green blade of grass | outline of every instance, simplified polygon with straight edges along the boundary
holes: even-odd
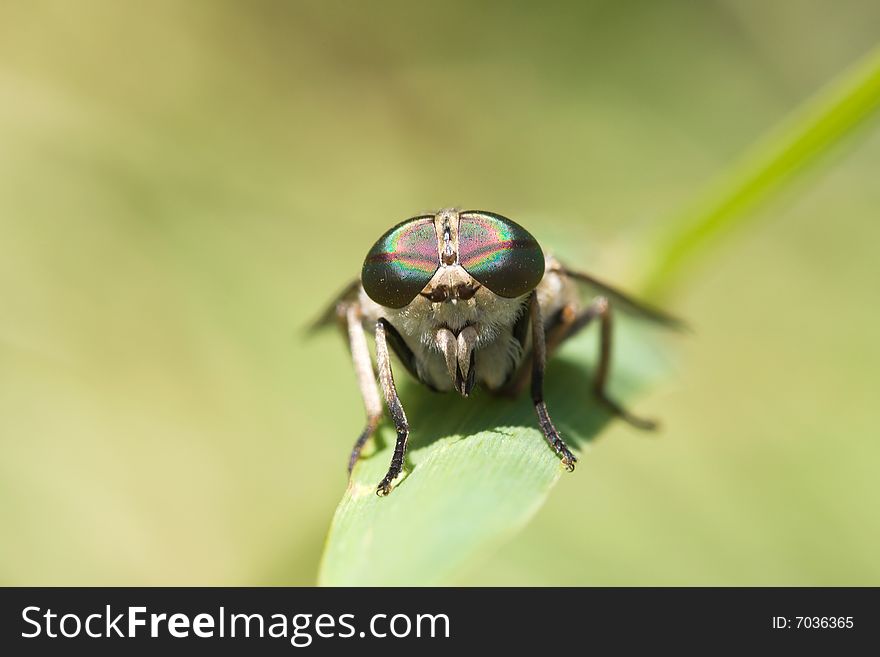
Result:
[[[754,211],[758,205],[769,200],[799,173],[815,163],[833,147],[873,116],[880,105],[880,47],[877,47],[786,119],[780,126],[754,145],[738,162],[715,181],[679,217],[671,219],[669,231],[652,247],[648,265],[645,269],[642,288],[647,296],[656,298],[670,290],[690,263],[706,252],[706,247],[720,234],[734,225],[755,217]]]
[[[318,578],[321,585],[422,585],[447,583],[457,572],[483,556],[523,527],[540,507],[563,470],[536,427],[533,410],[527,398],[512,402],[479,395],[467,401],[451,395],[435,395],[414,384],[403,386],[402,396],[412,428],[408,475],[388,498],[378,498],[374,491],[390,460],[393,431],[383,426],[376,450],[359,463],[333,518]],[[880,48],[791,116],[781,128],[757,144],[743,159],[697,200],[657,245],[642,288],[651,293],[668,290],[671,282],[722,230],[746,218],[749,212],[864,122],[880,106]],[[610,418],[589,399],[589,378],[596,337],[585,334],[565,347],[560,358],[548,364],[546,399],[555,420],[567,440],[582,451]],[[624,401],[658,381],[667,367],[656,344],[624,322],[616,345],[612,392]]]

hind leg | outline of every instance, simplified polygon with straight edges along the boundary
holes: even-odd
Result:
[[[598,401],[604,405],[611,412],[635,427],[645,430],[655,430],[658,424],[653,420],[641,418],[632,414],[608,396],[606,390],[611,361],[613,329],[613,319],[611,305],[606,297],[600,295],[585,309],[578,314],[573,313],[572,307],[567,307],[560,311],[560,323],[555,327],[552,334],[555,339],[554,347],[583,330],[595,319],[599,318],[600,326],[599,357],[592,390]]]

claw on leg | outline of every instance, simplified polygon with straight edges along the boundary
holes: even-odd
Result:
[[[578,459],[569,451],[567,447],[563,444],[558,451],[562,456],[561,461],[563,465],[568,472],[573,472],[575,469],[575,465]]]

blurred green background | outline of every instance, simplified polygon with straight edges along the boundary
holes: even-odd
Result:
[[[862,1],[790,2],[365,3],[343,2],[12,2],[0,4],[0,577],[0,584],[312,584],[333,510],[345,486],[345,461],[364,416],[343,340],[331,333],[306,342],[299,331],[358,270],[368,246],[392,223],[421,211],[454,204],[500,211],[529,227],[544,246],[625,287],[636,284],[640,256],[664,230],[664,221],[756,139],[877,42],[880,4]],[[668,305],[695,325],[696,335],[676,342],[680,371],[638,404],[638,411],[664,419],[664,432],[652,439],[616,422],[562,481],[532,524],[491,559],[458,579],[463,584],[676,584],[771,585],[880,584],[880,448],[876,394],[880,220],[880,135],[875,124],[857,135],[831,162],[761,213],[760,221],[724,240],[671,297]]]

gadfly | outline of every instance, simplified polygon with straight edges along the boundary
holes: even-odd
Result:
[[[517,396],[530,381],[531,397],[542,433],[568,471],[573,471],[577,460],[554,425],[544,399],[545,361],[563,342],[598,319],[600,335],[598,361],[592,384],[593,395],[610,411],[638,428],[653,429],[656,423],[631,414],[606,395],[611,355],[613,305],[673,328],[681,325],[677,319],[640,303],[587,274],[567,268],[552,256],[546,255],[534,237],[518,223],[491,211],[444,209],[436,213],[414,216],[396,225],[379,238],[366,255],[360,278],[342,292],[316,325],[323,326],[337,319],[347,331],[352,360],[367,413],[366,426],[356,441],[347,466],[351,472],[366,441],[374,434],[383,413],[375,375],[398,435],[389,468],[376,493],[387,496],[403,467],[410,427],[394,381],[390,356],[391,351],[414,378],[434,391],[454,391],[467,398],[476,385],[498,395]],[[367,333],[375,335],[376,371],[368,348]],[[595,291],[586,303],[582,286]]]

